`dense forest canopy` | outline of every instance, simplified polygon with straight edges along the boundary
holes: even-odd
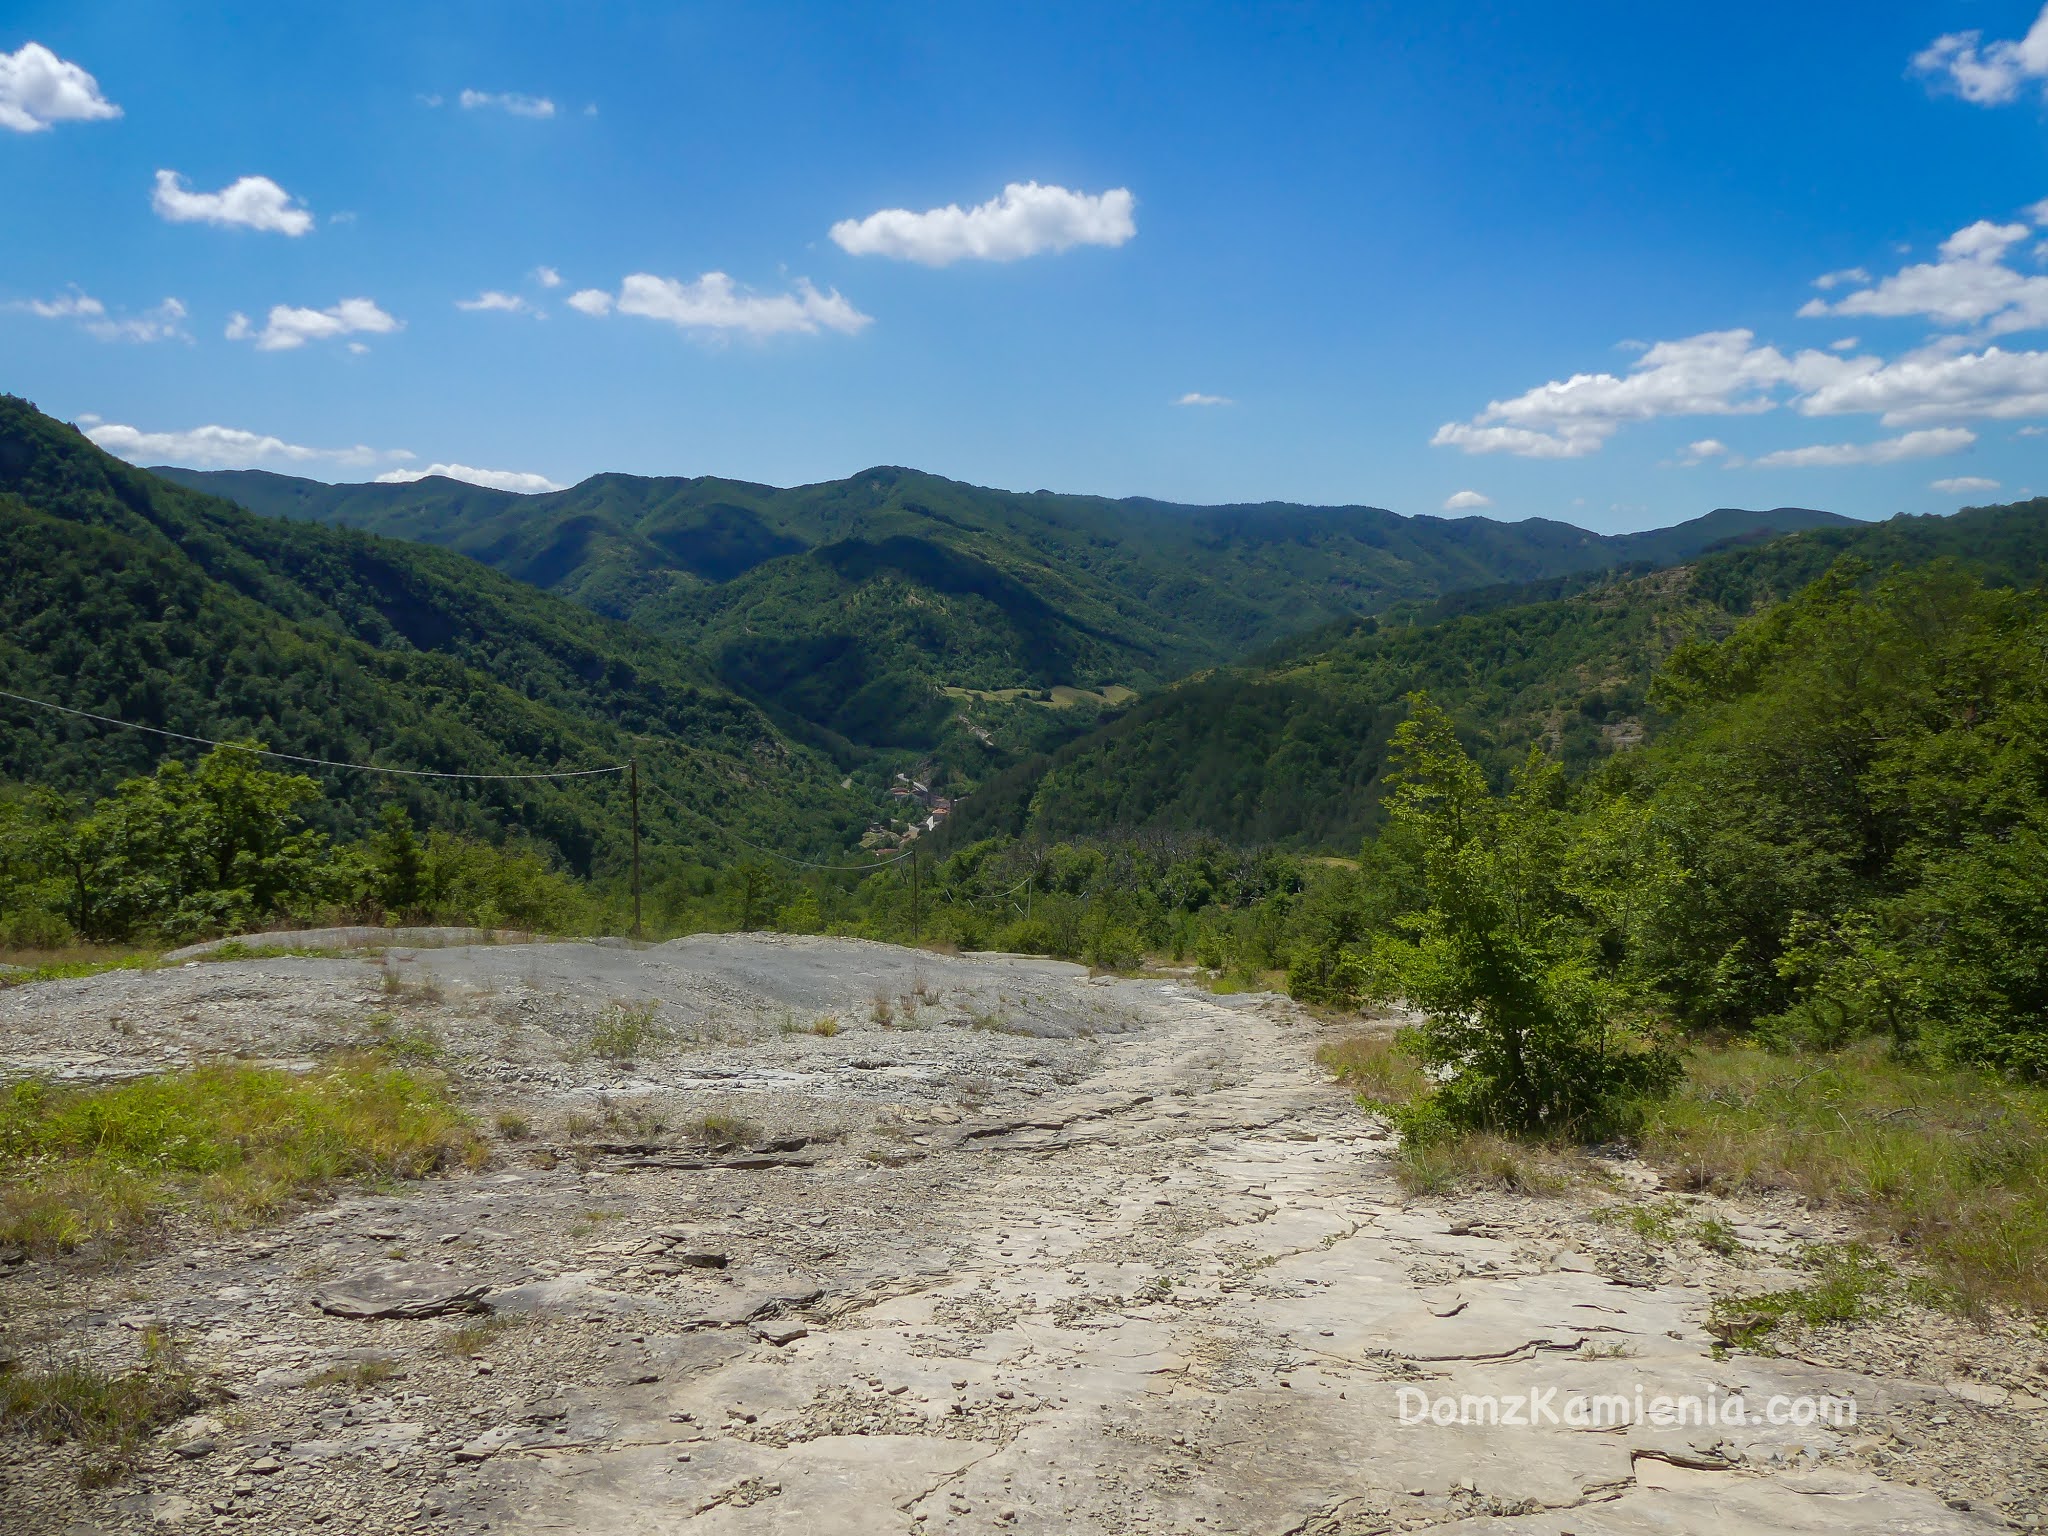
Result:
[[[934,753],[951,772],[975,781],[1084,730],[1103,712],[1097,699],[1052,690],[1154,689],[1311,627],[1476,585],[1688,558],[1715,545],[1848,521],[1807,509],[1721,510],[1672,529],[1610,537],[1542,519],[1509,524],[1478,518],[1404,517],[1372,507],[1180,506],[1150,501],[991,491],[904,469],[883,466],[837,481],[785,490],[733,481],[601,475],[562,492],[526,497],[445,480],[335,487],[263,472],[159,472],[263,513],[346,526],[442,545],[701,653],[722,680],[852,767],[868,753]]]
[[[1074,837],[1145,831],[1345,853],[1381,820],[1381,783],[1389,743],[1412,691],[1425,690],[1457,719],[1464,741],[1498,782],[1532,743],[1541,744],[1576,775],[1660,732],[1667,718],[1649,684],[1661,663],[1682,643],[1728,635],[1742,618],[1796,594],[1846,556],[1860,561],[1865,585],[1893,566],[1910,569],[1948,558],[1994,587],[2034,585],[2048,575],[2048,499],[1936,518],[1903,518],[1851,529],[1822,529],[1712,554],[1677,568],[1474,590],[1378,618],[1353,619],[1277,645],[1245,664],[1213,671],[1141,701],[1104,726],[993,778],[946,829],[955,844],[987,836]]]
[[[837,853],[859,835],[872,797],[844,788],[829,762],[728,689],[688,652],[443,550],[359,533],[261,518],[120,463],[23,402],[0,396],[0,529],[10,561],[0,592],[0,686],[11,693],[196,737],[259,738],[267,748],[309,757],[451,774],[512,775],[595,769],[640,757],[650,792],[642,813],[660,847],[720,861],[740,850],[734,835],[792,852]],[[619,778],[458,780],[318,770],[320,828],[351,838],[378,824],[383,805],[397,802],[421,823],[489,840],[527,838],[576,873],[617,871],[627,854],[628,818]],[[0,779],[47,786],[83,803],[196,748],[0,699]]]

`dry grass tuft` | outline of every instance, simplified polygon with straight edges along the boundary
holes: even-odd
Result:
[[[657,1023],[658,1003],[651,1001],[635,1003],[621,1000],[613,1003],[601,1016],[592,1030],[589,1044],[592,1054],[615,1063],[629,1063],[656,1047],[667,1043],[670,1038],[669,1032]]]
[[[1339,1081],[1354,1089],[1360,1101],[1389,1108],[1405,1104],[1427,1091],[1430,1082],[1418,1064],[1400,1048],[1392,1037],[1381,1035],[1359,1035],[1325,1041],[1317,1048],[1316,1060]]]
[[[1430,1195],[1485,1189],[1542,1197],[1557,1195],[1598,1176],[1591,1162],[1575,1149],[1519,1140],[1491,1133],[1470,1132],[1419,1143],[1405,1141],[1397,1157],[1397,1172],[1403,1187],[1413,1194]]]
[[[339,1388],[352,1391],[368,1391],[400,1375],[395,1360],[384,1357],[373,1357],[329,1366],[309,1377],[304,1384],[308,1389]]]
[[[711,1112],[703,1115],[689,1125],[688,1130],[703,1145],[712,1150],[733,1150],[759,1140],[762,1134],[758,1126],[743,1117],[724,1112]]]
[[[113,1372],[80,1359],[63,1359],[0,1373],[0,1428],[32,1436],[47,1444],[78,1443],[87,1453],[77,1472],[80,1484],[88,1489],[114,1482],[131,1469],[143,1445],[159,1429],[211,1401],[163,1335],[152,1332],[144,1338],[144,1360],[137,1368]]]

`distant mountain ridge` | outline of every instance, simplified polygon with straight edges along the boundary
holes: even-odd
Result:
[[[1322,625],[1467,588],[1695,557],[1708,548],[1852,521],[1815,509],[1719,510],[1671,529],[1605,536],[1559,522],[1404,516],[1370,506],[1314,507],[1280,503],[1186,506],[1161,501],[991,490],[884,465],[841,480],[785,489],[726,479],[601,474],[560,492],[526,496],[434,477],[398,484],[334,485],[261,471],[155,471],[264,515],[304,519],[439,545],[704,654],[720,678],[849,763],[874,750],[935,751],[971,779],[1085,727],[1098,707],[1085,699],[1116,685],[1145,692]],[[1052,689],[1086,690],[1084,701],[1049,707]]]
[[[1113,720],[993,777],[946,826],[949,846],[995,835],[1049,840],[1098,835],[1210,835],[1241,845],[1271,843],[1349,852],[1375,823],[1388,744],[1412,690],[1423,690],[1452,713],[1469,748],[1497,775],[1537,742],[1579,772],[1653,734],[1661,723],[1649,703],[1650,677],[1679,642],[1728,634],[1740,617],[1792,595],[1845,555],[1861,562],[1868,580],[1890,569],[1952,560],[1992,585],[2033,586],[2048,580],[2048,498],[1937,517],[1899,516],[1884,523],[1815,528],[1766,542],[1733,542],[1681,566],[1471,590],[1419,605],[1403,620],[1353,619],[1272,647],[1241,665],[1206,672],[1147,698]]]
[[[720,685],[697,656],[441,549],[340,529],[271,520],[126,465],[23,401],[0,393],[0,544],[8,553],[0,588],[0,687],[39,700],[190,736],[245,739],[304,756],[455,775],[525,774],[610,767],[638,755],[648,796],[641,813],[650,856],[687,853],[722,863],[738,848],[721,830],[798,853],[834,853],[856,838],[878,796],[847,791],[827,760],[782,735],[759,707]],[[577,872],[618,868],[628,848],[628,809],[620,777],[469,781],[308,769],[324,782],[331,831],[358,832],[394,797],[422,821],[495,839],[520,833],[548,846]],[[89,798],[192,747],[0,700],[0,778]]]

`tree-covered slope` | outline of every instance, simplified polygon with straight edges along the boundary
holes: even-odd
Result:
[[[563,492],[526,497],[433,479],[402,485],[331,486],[256,472],[161,471],[263,513],[341,524],[450,547],[514,576],[701,649],[724,681],[852,748],[944,748],[956,764],[977,775],[1071,727],[1077,716],[1033,702],[952,695],[1123,685],[1143,692],[1315,626],[1471,586],[1690,557],[1715,544],[1845,520],[1798,508],[1758,514],[1726,509],[1671,530],[1608,538],[1557,522],[1404,517],[1372,507],[1214,506],[989,490],[887,466],[834,482],[784,489],[726,480],[600,475]]]
[[[1650,675],[1682,640],[1723,636],[1743,615],[1797,592],[1847,554],[1874,571],[1954,559],[1994,584],[2033,585],[2048,577],[2048,499],[1936,518],[1900,517],[1880,525],[1815,529],[1771,542],[1726,550],[1686,566],[1595,581],[1575,578],[1458,594],[1415,608],[1406,623],[1356,619],[1273,648],[1249,664],[1208,673],[1153,696],[1088,734],[999,775],[962,806],[947,831],[952,844],[991,834],[1065,837],[1146,831],[1210,834],[1236,842],[1347,848],[1377,821],[1379,770],[1410,691],[1424,690],[1452,713],[1480,761],[1500,773],[1533,742],[1544,742],[1576,771],[1655,732],[1659,722],[1646,701]]]
[[[23,401],[0,396],[0,519],[10,564],[0,591],[0,689],[172,731],[213,738],[254,736],[280,752],[449,773],[518,773],[601,767],[639,754],[654,791],[645,809],[652,838],[726,859],[734,850],[709,821],[791,849],[840,848],[863,824],[862,808],[818,755],[792,743],[685,651],[444,550],[344,530],[266,519],[120,463]],[[338,831],[355,831],[394,795],[434,824],[494,837],[520,830],[549,844],[578,870],[616,862],[627,837],[623,790],[616,778],[474,782],[321,772]],[[0,700],[0,777],[89,797],[187,747]],[[680,815],[666,796],[678,796],[702,814]]]

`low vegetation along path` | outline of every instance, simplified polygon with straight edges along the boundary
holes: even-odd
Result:
[[[1675,1200],[1632,1164],[1597,1195],[1404,1194],[1386,1131],[1313,1065],[1327,1027],[1274,996],[1216,997],[1176,979],[1114,980],[1048,961],[949,957],[846,941],[726,935],[637,950],[582,944],[423,949],[369,958],[261,957],[43,983],[0,992],[0,1069],[70,1081],[109,1080],[219,1052],[296,1067],[366,1042],[441,1070],[495,1142],[481,1170],[348,1196],[237,1234],[173,1224],[169,1245],[115,1264],[20,1260],[0,1280],[12,1352],[65,1351],[116,1366],[161,1334],[218,1390],[108,1486],[80,1491],[74,1449],[8,1438],[2,1463],[9,1531],[359,1531],[1240,1533],[1986,1531],[2033,1519],[1989,1504],[2043,1462],[2041,1400],[1956,1364],[1968,1350],[1935,1342],[1810,1359],[1717,1351],[1705,1324],[1715,1294],[1799,1283],[1789,1260],[1803,1240],[1833,1235],[1813,1213]],[[1859,1422],[1655,1423],[1567,1423],[1574,1393],[1636,1402],[1638,1391],[1744,1404],[1854,1396]],[[1726,1222],[1720,1255],[1668,1231],[1671,1210]],[[1411,1420],[1470,1396],[1462,1424]],[[1618,1202],[1654,1219],[1591,1220]]]

